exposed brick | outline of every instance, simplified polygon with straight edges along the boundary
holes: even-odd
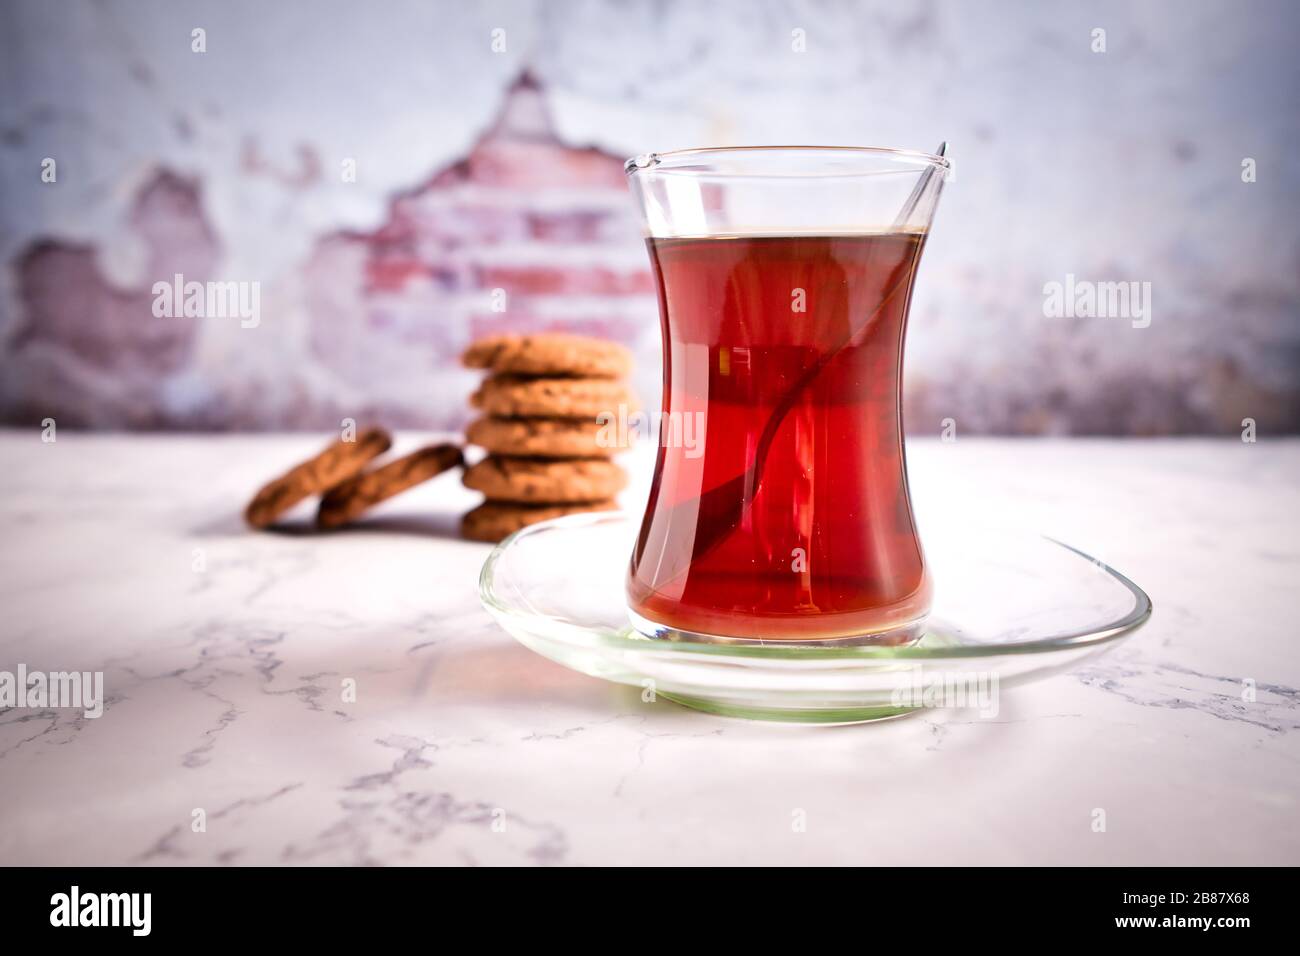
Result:
[[[551,213],[532,213],[527,216],[528,235],[536,240],[571,242],[594,242],[606,236],[610,215],[604,211],[571,211]]]
[[[543,317],[524,311],[507,314],[481,313],[470,316],[470,331],[473,338],[510,333],[534,333],[550,331],[563,331],[620,341],[629,341],[632,331],[625,320],[617,318],[556,319]]]
[[[187,362],[198,331],[195,319],[154,317],[152,283],[171,280],[179,272],[188,280],[208,281],[217,258],[215,243],[202,214],[196,185],[168,173],[161,173],[143,187],[131,215],[132,226],[147,246],[146,282],[142,288],[121,290],[109,284],[100,271],[92,248],[60,243],[42,243],[32,247],[17,261],[16,270],[22,319],[14,336],[13,347],[20,350],[27,344],[41,343],[69,353],[88,365],[123,376],[142,375],[154,380],[159,373],[178,370]]]
[[[654,322],[653,288],[620,158],[594,150],[568,148],[551,132],[538,89],[523,82],[508,96],[500,119],[462,160],[432,174],[424,184],[391,200],[387,217],[374,230],[345,230],[321,237],[298,275],[303,316],[264,315],[263,328],[230,342],[259,360],[200,370],[193,363],[204,320],[161,320],[151,316],[151,281],[182,271],[187,280],[209,280],[220,256],[195,184],[163,172],[141,191],[131,225],[149,249],[149,283],[141,289],[115,290],[98,274],[94,249],[62,245],[35,245],[16,265],[22,311],[7,357],[6,413],[59,410],[73,424],[139,427],[335,427],[341,415],[378,418],[393,426],[453,427],[466,420],[473,376],[459,367],[458,354],[476,336],[503,331],[565,329],[633,343],[643,322]],[[315,176],[312,156],[303,159],[310,176],[271,169],[255,151],[244,151],[250,172],[299,185]],[[189,407],[168,407],[167,382],[189,377],[179,394],[197,396]],[[491,291],[507,291],[507,311],[492,311]],[[301,327],[301,337],[276,332]]]
[[[469,157],[467,171],[469,181],[499,187],[542,189],[570,188],[574,186],[603,187],[613,189],[625,189],[625,175],[618,159],[594,150],[573,150],[557,142],[524,142],[508,141],[483,142]]]
[[[619,271],[601,267],[548,266],[484,266],[478,272],[478,284],[484,288],[503,288],[512,293],[571,295],[607,295],[614,296],[643,294],[653,290],[653,283],[648,273]]]
[[[430,267],[424,263],[414,258],[371,258],[366,265],[366,292],[395,291],[402,289],[410,279],[430,277]]]

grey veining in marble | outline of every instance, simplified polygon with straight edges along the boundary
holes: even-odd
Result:
[[[1300,442],[911,442],[912,484],[924,524],[927,501],[1026,522],[1098,554],[1147,588],[1157,607],[1152,623],[1112,653],[1040,683],[1008,691],[994,720],[972,711],[936,711],[876,725],[824,729],[748,723],[703,715],[568,671],[519,647],[477,606],[477,574],[488,547],[455,538],[456,515],[475,501],[448,476],[384,505],[364,526],[332,535],[245,532],[237,518],[242,501],[268,475],[319,445],[317,437],[114,437],[63,433],[46,445],[36,429],[0,435],[5,468],[0,473],[0,668],[103,670],[106,699],[102,718],[58,708],[0,710],[0,863],[281,864],[911,863],[1300,863],[1300,648],[1295,620],[1300,544]],[[629,463],[642,480],[649,460],[641,453]]]

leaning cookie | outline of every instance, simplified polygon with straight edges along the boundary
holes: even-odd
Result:
[[[450,444],[441,444],[419,450],[411,454],[388,463],[372,471],[357,475],[330,489],[321,500],[316,520],[319,528],[335,528],[348,523],[376,504],[463,463],[461,448]]]
[[[624,428],[623,434],[593,419],[508,418],[485,416],[472,421],[465,431],[468,441],[496,454],[511,456],[528,456],[558,458],[608,457],[625,450],[634,432]]]
[[[391,447],[391,437],[384,429],[373,428],[363,432],[353,441],[337,441],[313,458],[297,466],[282,476],[264,486],[245,509],[245,520],[253,528],[265,528],[298,503],[313,494],[320,494],[361,471],[367,462]]]
[[[604,379],[543,378],[533,379],[510,375],[496,375],[485,380],[470,399],[473,406],[492,415],[510,417],[586,418],[594,420],[597,416],[618,414],[621,407],[628,412],[637,411],[638,405],[634,394],[624,382]]]
[[[463,364],[471,368],[486,369],[498,374],[507,373],[534,376],[566,376],[600,378],[622,378],[630,372],[632,365],[632,354],[622,345],[601,339],[564,333],[541,333],[530,335],[502,335],[485,338],[472,344],[462,356]]]
[[[573,504],[547,504],[533,505],[508,502],[488,501],[464,515],[461,524],[461,535],[470,540],[496,542],[525,527],[538,522],[571,514],[617,510],[618,505],[611,500]]]
[[[506,457],[491,455],[465,471],[462,479],[465,486],[481,492],[490,500],[531,503],[563,503],[596,501],[611,498],[624,488],[627,482],[626,473],[617,465],[605,459],[551,460]]]

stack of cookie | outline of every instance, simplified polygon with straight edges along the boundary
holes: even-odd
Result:
[[[488,501],[463,516],[462,535],[475,540],[497,541],[529,524],[566,514],[616,509],[615,496],[628,483],[625,471],[610,459],[622,448],[630,429],[617,427],[637,406],[626,378],[632,366],[631,354],[620,345],[599,339],[560,333],[494,336],[475,343],[462,355],[465,366],[490,372],[470,402],[484,414],[467,427],[467,440],[486,449],[488,456],[464,472],[463,484],[484,494]]]

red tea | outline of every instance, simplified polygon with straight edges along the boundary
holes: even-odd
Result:
[[[664,421],[655,482],[631,564],[628,588],[631,610],[651,625],[704,635],[763,640],[907,639],[929,608],[930,587],[908,496],[900,409],[902,345],[913,278],[925,240],[920,233],[648,239],[660,302],[665,354]],[[693,434],[699,441],[668,440]]]

